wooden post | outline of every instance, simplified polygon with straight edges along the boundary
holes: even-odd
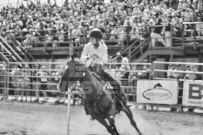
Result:
[[[67,106],[67,135],[70,135],[70,113],[71,99],[71,90],[72,89],[68,88],[68,95],[67,99],[68,97],[67,101],[68,99]]]

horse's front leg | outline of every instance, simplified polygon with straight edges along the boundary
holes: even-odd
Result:
[[[90,113],[90,114],[93,118],[96,119],[98,122],[101,123],[102,125],[106,127],[107,130],[111,135],[119,135],[118,132],[115,132],[115,130],[116,128],[114,128],[108,125],[108,123],[105,121],[105,119],[100,116],[94,113],[94,114],[92,114]],[[114,125],[115,126],[115,125]],[[116,131],[117,131],[117,130]]]
[[[130,119],[131,125],[135,128],[139,135],[143,135],[142,134],[138,128],[136,122],[134,121],[132,112],[129,107],[125,104],[123,105],[125,108],[123,110],[126,114],[129,119]]]
[[[108,132],[112,135],[117,135],[119,134],[114,134],[114,132],[105,120],[105,119],[100,116],[100,115],[93,111],[91,110],[93,109],[89,109],[91,108],[86,106],[85,109],[88,113],[89,114],[93,117],[92,118],[96,119],[96,120],[104,126],[105,126]]]
[[[114,133],[113,135],[119,135],[119,134],[115,125],[115,119],[113,118],[108,118],[108,119],[110,126]]]

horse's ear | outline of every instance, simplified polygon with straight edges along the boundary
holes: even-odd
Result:
[[[71,55],[71,59],[74,60],[75,58],[75,56],[73,55]]]

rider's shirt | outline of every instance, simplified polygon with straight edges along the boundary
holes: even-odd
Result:
[[[99,64],[103,64],[108,62],[108,55],[107,48],[106,44],[102,41],[98,44],[100,44],[98,48],[95,48],[93,44],[91,42],[85,45],[83,49],[83,51],[81,57],[81,61],[84,63],[86,63],[88,59],[90,56],[95,54],[99,56],[99,58],[95,58],[92,62],[93,63]]]

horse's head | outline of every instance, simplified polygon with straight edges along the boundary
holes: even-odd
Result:
[[[79,81],[83,78],[85,77],[87,69],[83,63],[78,59],[75,59],[73,56],[67,63],[65,70],[62,76],[60,81],[59,86],[60,91],[65,91],[65,90],[68,84],[68,86],[69,86],[77,81]]]

